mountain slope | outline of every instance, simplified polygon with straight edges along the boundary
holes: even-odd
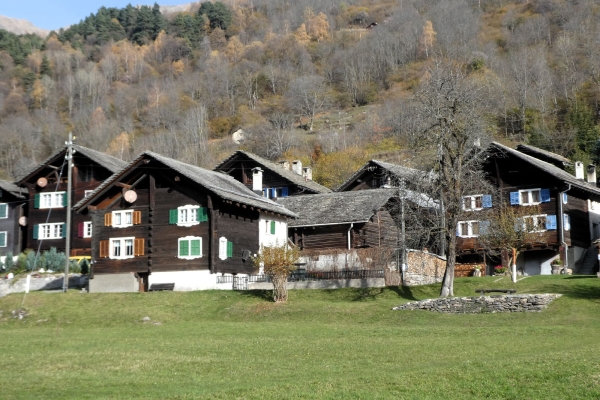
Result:
[[[46,37],[50,31],[37,27],[27,20],[8,17],[6,16],[0,15],[0,28],[13,33],[18,34],[34,33],[42,37]]]

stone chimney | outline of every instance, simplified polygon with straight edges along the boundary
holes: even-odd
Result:
[[[257,167],[252,169],[252,190],[257,194],[261,195],[261,197],[263,193],[262,190],[263,172],[261,168]]]
[[[312,168],[310,167],[305,167],[303,168],[303,172],[302,174],[305,179],[309,181],[313,180],[312,179]]]
[[[289,161],[285,160],[281,161],[279,161],[279,165],[283,168],[287,170],[290,170],[290,165]]]
[[[580,180],[584,180],[584,166],[582,162],[580,161],[576,161],[575,164],[575,175],[576,179]]]
[[[595,165],[591,164],[589,164],[587,168],[587,182],[594,186],[598,185],[597,184],[596,172],[596,168]]]
[[[294,160],[292,164],[292,171],[297,174],[302,176],[303,175],[302,162],[299,160]]]

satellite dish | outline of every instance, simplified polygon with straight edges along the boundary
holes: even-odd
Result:
[[[136,192],[132,190],[125,191],[124,198],[128,203],[132,203],[136,201],[137,197],[137,193]]]
[[[37,185],[42,188],[46,186],[48,182],[48,180],[46,178],[42,177],[37,180]]]
[[[20,226],[26,226],[27,224],[27,217],[23,216],[19,218],[19,222],[18,220]]]

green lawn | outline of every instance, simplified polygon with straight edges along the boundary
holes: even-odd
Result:
[[[0,343],[0,399],[80,398],[85,399],[148,398],[164,399],[229,398],[273,399],[306,398],[365,399],[391,398],[402,399],[600,399],[600,279],[589,277],[530,277],[516,284],[519,293],[555,292],[565,294],[542,313],[445,315],[421,311],[391,311],[392,305],[437,296],[438,285],[415,288],[320,291],[290,291],[290,304],[276,305],[268,301],[267,292],[166,292],[138,294],[29,293],[24,303],[30,314],[23,321],[10,317],[10,312],[21,304],[23,294],[0,298]],[[456,295],[472,295],[477,287],[513,287],[506,278],[498,283],[493,277],[457,279]],[[152,322],[141,322],[148,315]]]

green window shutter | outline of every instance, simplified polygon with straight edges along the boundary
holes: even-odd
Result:
[[[62,226],[62,233],[61,237],[64,238],[66,238],[66,223],[63,223]]]
[[[233,257],[233,243],[228,241],[227,244],[227,257]]]
[[[7,242],[6,238],[6,234],[7,233],[3,232],[1,233],[0,234],[0,247],[6,247],[6,242]]]
[[[200,207],[198,211],[198,214],[199,222],[207,222],[208,220],[208,209],[204,207]]]
[[[193,256],[200,256],[201,254],[201,243],[200,239],[194,239],[190,241],[191,245],[191,251],[190,255]]]
[[[38,239],[39,235],[39,224],[38,226],[37,224],[33,226],[33,239],[36,240]]]
[[[178,210],[176,209],[171,209],[173,210],[169,210],[169,224],[177,224],[178,222]]]
[[[0,204],[0,218],[7,218],[8,216],[8,205],[6,204]]]
[[[182,256],[189,256],[189,241],[187,240],[180,240],[179,243],[179,255]]]
[[[271,226],[270,227],[270,233],[274,235],[276,233],[275,228],[275,221],[270,221]]]
[[[34,207],[35,209],[39,209],[40,207],[40,194],[38,193],[39,194],[35,194],[34,199]]]
[[[68,197],[66,192],[62,194],[63,206],[66,207],[67,207],[68,203]]]

